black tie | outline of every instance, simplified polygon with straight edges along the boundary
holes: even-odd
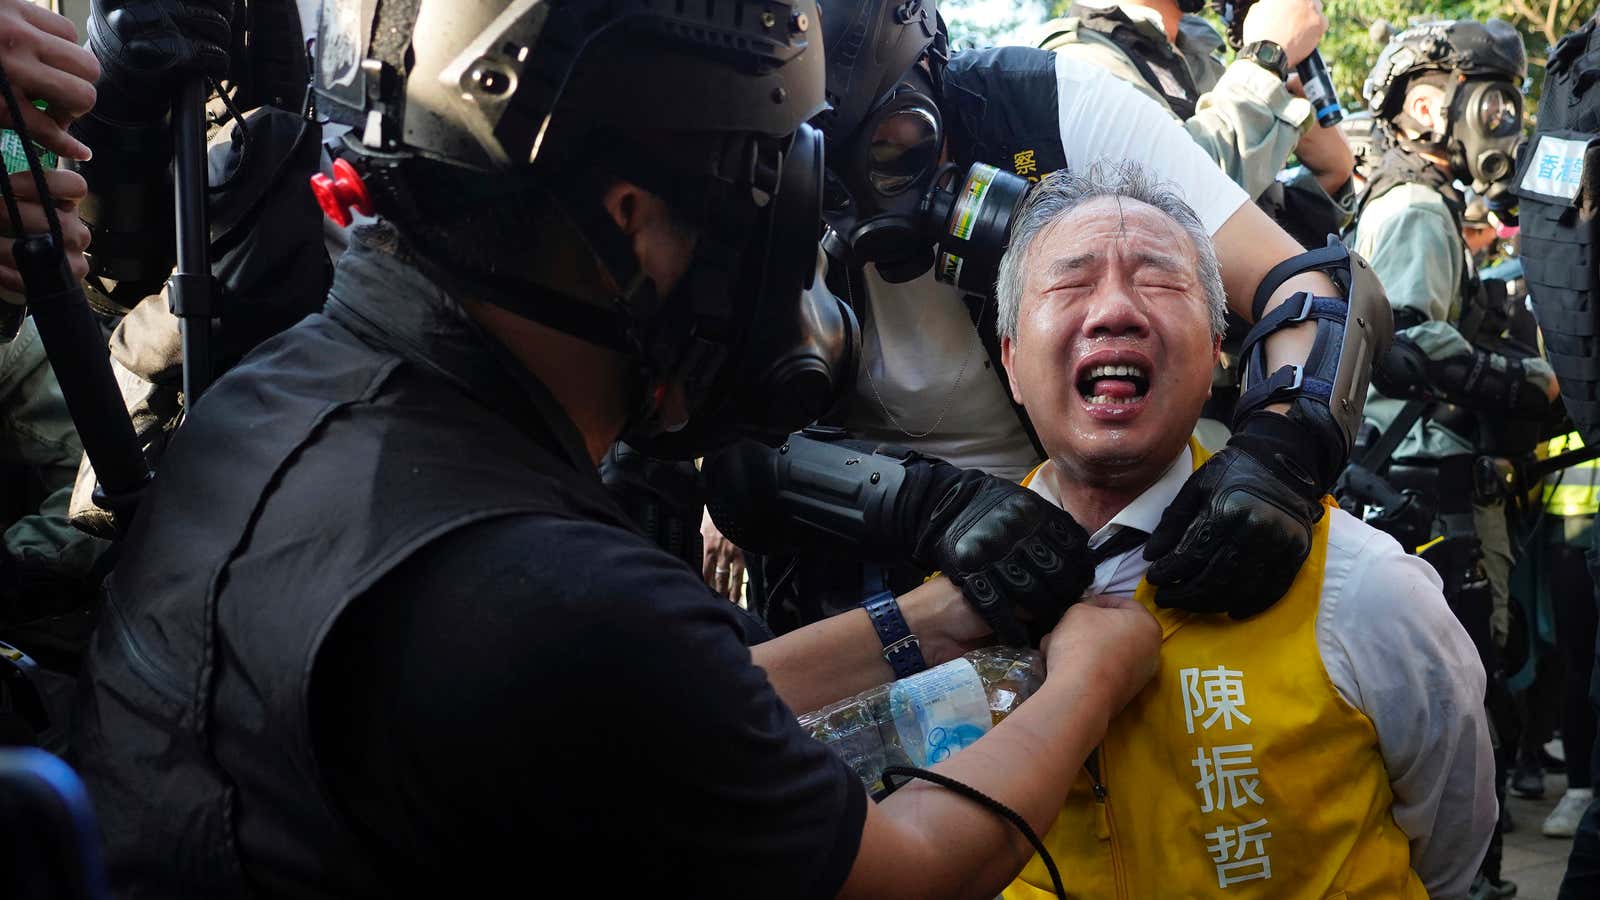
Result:
[[[1148,541],[1149,533],[1139,529],[1120,525],[1119,530],[1099,547],[1090,549],[1089,553],[1092,563],[1097,567],[1106,560],[1125,553],[1141,546]]]

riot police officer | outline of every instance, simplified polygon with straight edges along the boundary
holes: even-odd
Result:
[[[1484,323],[1488,311],[1463,234],[1466,199],[1453,183],[1459,178],[1491,203],[1507,193],[1522,120],[1521,82],[1527,65],[1521,36],[1505,22],[1457,20],[1424,24],[1399,33],[1386,45],[1364,85],[1364,96],[1387,132],[1388,146],[1359,199],[1352,241],[1382,278],[1395,314],[1396,338],[1390,354],[1380,360],[1366,414],[1388,451],[1390,483],[1425,499],[1435,518],[1434,532],[1408,544],[1417,548],[1436,534],[1444,538],[1424,553],[1444,578],[1448,598],[1474,639],[1491,675],[1496,671],[1494,646],[1505,641],[1511,547],[1502,499],[1473,476],[1477,456],[1515,451],[1497,445],[1507,420],[1544,417],[1557,390],[1552,371],[1535,353],[1488,346],[1498,335]],[[1486,867],[1487,890],[1500,892],[1497,845]]]
[[[816,416],[837,390],[849,346],[849,311],[813,285],[823,140],[805,122],[823,106],[823,67],[814,2],[462,4],[438,0],[334,0],[323,8],[317,83],[324,113],[355,125],[339,203],[373,202],[381,218],[341,257],[325,310],[266,342],[196,403],[131,527],[88,658],[75,752],[105,829],[112,875],[131,896],[478,894],[519,882],[549,893],[592,891],[596,881],[669,896],[992,897],[1026,860],[1009,824],[958,795],[919,785],[874,805],[847,764],[800,731],[793,714],[886,681],[910,656],[950,659],[989,627],[946,579],[900,598],[898,629],[915,629],[886,656],[865,610],[747,651],[745,625],[688,568],[635,532],[594,471],[620,434],[653,455],[699,455],[739,435],[778,436]],[[1087,582],[1086,534],[1006,481],[959,476],[909,509],[903,524],[941,569],[966,575],[988,614],[1025,595],[1055,603],[1046,682],[1022,709],[940,768],[1044,829],[1110,717],[1152,673],[1159,629],[1144,610],[1115,604],[1063,607]]]

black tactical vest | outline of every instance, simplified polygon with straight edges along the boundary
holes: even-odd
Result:
[[[1418,156],[1392,146],[1383,155],[1357,201],[1357,210],[1350,229],[1351,233],[1371,202],[1405,184],[1421,184],[1440,195],[1451,215],[1456,241],[1460,247],[1464,262],[1460,287],[1462,321],[1454,324],[1471,341],[1476,330],[1476,319],[1482,316],[1477,294],[1481,288],[1475,268],[1467,254],[1461,232],[1466,204],[1465,198],[1455,186],[1449,174]],[[1406,327],[1397,321],[1397,328]]]
[[[1066,10],[1065,16],[1079,18],[1080,26],[1096,32],[1112,41],[1128,58],[1148,86],[1161,96],[1174,114],[1185,121],[1194,116],[1200,93],[1185,62],[1165,36],[1156,38],[1139,30],[1131,18],[1119,7],[1104,8],[1074,4]]]
[[[1466,204],[1463,196],[1455,187],[1448,173],[1416,155],[1391,146],[1383,155],[1357,201],[1357,211],[1345,240],[1351,240],[1355,229],[1371,202],[1406,184],[1421,184],[1440,195],[1451,215],[1453,232],[1463,260],[1462,282],[1459,287],[1461,319],[1448,324],[1462,332],[1469,342],[1473,340],[1475,298],[1480,288],[1475,269],[1467,255],[1461,228]],[[1480,417],[1472,411],[1454,404],[1436,403],[1429,418],[1475,444],[1483,439]],[[1395,325],[1397,332],[1421,323],[1419,315],[1415,321],[1397,314]]]
[[[307,696],[321,645],[348,604],[417,550],[466,525],[509,515],[555,512],[628,527],[590,468],[576,463],[575,431],[557,431],[549,395],[520,383],[447,298],[415,271],[358,243],[341,262],[326,311],[267,342],[209,391],[170,448],[158,482],[140,510],[109,585],[101,623],[91,645],[77,719],[75,761],[91,790],[117,889],[128,897],[228,897],[251,893],[315,897],[396,896],[407,886],[389,884],[327,795],[310,733]]]
[[[1055,53],[1026,47],[1003,47],[955,53],[943,72],[942,112],[946,115],[953,157],[963,164],[984,162],[1035,182],[1051,172],[1066,168],[1065,150],[1062,144]]]
[[[1551,51],[1538,116],[1539,127],[1522,153],[1514,189],[1520,199],[1521,255],[1527,284],[1546,344],[1547,355],[1560,382],[1564,405],[1588,444],[1600,440],[1600,323],[1595,300],[1600,297],[1600,162],[1600,17],[1599,13],[1580,30],[1562,39]]]

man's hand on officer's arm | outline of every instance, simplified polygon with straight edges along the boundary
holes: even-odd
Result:
[[[931,667],[994,640],[1035,647],[1090,584],[1094,570],[1084,530],[1065,512],[1031,491],[1005,479],[926,458],[911,459],[892,522],[877,524],[879,546],[895,547],[921,567],[944,574],[897,598],[910,631],[918,637],[925,660]],[[753,648],[756,662],[764,667],[781,696],[797,710],[813,709],[890,680],[894,675],[882,655],[882,646],[864,610],[853,610]]]
[[[1008,806],[1025,819],[1038,834],[1044,834],[1060,812],[1063,799],[1109,722],[1156,672],[1161,630],[1154,617],[1133,599],[1094,598],[1072,606],[1043,642],[1048,674],[1040,690],[976,744],[934,767],[935,772],[963,783]],[[860,849],[839,898],[875,898],[992,897],[1001,892],[1034,851],[1009,822],[987,813],[974,817],[972,801],[937,786],[915,780],[880,803],[869,804]]]

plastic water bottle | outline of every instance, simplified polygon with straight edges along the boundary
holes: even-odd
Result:
[[[890,766],[933,766],[976,741],[1033,694],[1045,680],[1044,658],[1036,651],[1002,646],[974,650],[957,659],[800,716],[799,724],[845,760],[875,798],[884,795],[883,770]]]

